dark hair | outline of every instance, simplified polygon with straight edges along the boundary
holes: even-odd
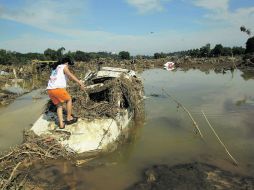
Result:
[[[68,63],[70,65],[74,65],[74,63],[72,59],[68,57],[64,57],[63,59],[62,57],[61,63],[63,64],[64,63]]]
[[[72,59],[68,57],[63,57],[65,58],[60,59],[51,66],[51,67],[54,71],[56,69],[58,65],[66,63],[68,63],[68,65],[74,65],[74,63]]]

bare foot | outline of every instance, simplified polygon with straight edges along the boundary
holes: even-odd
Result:
[[[70,117],[67,117],[67,121],[70,121],[74,119],[71,115]]]
[[[62,122],[59,126],[60,129],[64,129],[65,128],[65,124]]]

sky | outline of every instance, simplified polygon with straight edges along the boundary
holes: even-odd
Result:
[[[133,55],[152,55],[157,52],[162,52],[166,53],[202,47],[208,43],[213,47],[217,44],[230,47],[237,46],[244,46],[249,36],[240,31],[240,26],[244,25],[254,33],[254,0],[0,0],[0,49],[5,49],[24,53],[29,52],[38,52],[42,53],[46,48],[56,49],[63,47],[68,51],[74,51],[79,50],[87,52],[97,52],[101,51],[112,52],[128,51]]]

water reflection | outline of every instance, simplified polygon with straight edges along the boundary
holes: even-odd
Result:
[[[242,74],[241,75],[244,79],[245,80],[254,79],[254,71],[252,70],[244,70]]]

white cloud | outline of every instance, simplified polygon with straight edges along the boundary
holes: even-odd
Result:
[[[85,3],[87,1],[77,0],[74,2],[66,0],[61,0],[63,1],[58,0],[54,1],[50,0],[38,0],[34,1],[30,0],[27,0],[25,4],[21,7],[13,9],[10,9],[3,6],[0,10],[0,18],[14,21],[32,26],[48,31],[54,31],[60,27],[67,26],[73,22],[72,17],[80,13],[83,8],[83,12],[86,8]]]
[[[224,24],[229,24],[233,26],[237,26],[239,27],[242,25],[246,25],[246,27],[250,27],[253,28],[254,26],[254,21],[253,23],[254,17],[254,6],[245,8],[239,8],[235,10],[230,10],[229,7],[230,0],[212,0],[214,1],[208,0],[194,0],[193,2],[195,6],[201,7],[208,10],[209,12],[208,14],[204,15],[205,20],[206,18],[206,22],[209,21],[213,21],[217,22],[220,21],[226,23]]]
[[[185,49],[198,48],[208,43],[216,44],[220,43],[226,46],[243,46],[246,41],[246,35],[241,34],[239,28],[243,21],[246,22],[246,27],[254,26],[250,19],[254,20],[253,15],[254,7],[238,9],[233,12],[228,11],[228,1],[216,1],[212,3],[206,0],[196,0],[195,5],[206,9],[210,11],[210,15],[205,18],[211,21],[214,19],[222,20],[226,22],[235,23],[229,26],[221,28],[213,28],[209,30],[197,31],[192,33],[188,32],[171,30],[159,33],[143,35],[122,35],[101,31],[91,31],[70,27],[70,25],[76,20],[72,17],[76,14],[81,14],[81,8],[85,13],[86,4],[81,0],[76,0],[75,3],[67,0],[58,1],[40,0],[35,1],[27,0],[27,4],[20,8],[12,10],[4,8],[0,9],[0,18],[11,20],[38,28],[53,33],[70,37],[71,38],[60,38],[56,39],[43,36],[36,36],[35,34],[29,33],[17,38],[10,40],[1,41],[0,48],[24,52],[32,51],[33,52],[42,52],[49,47],[55,49],[64,46],[67,50],[98,51],[109,51],[118,52],[122,50],[130,51],[132,55],[139,54],[152,54],[156,52],[171,52]],[[128,2],[136,6],[139,11],[148,11],[161,10],[163,2],[167,0],[128,0]]]
[[[162,11],[164,8],[162,4],[164,4],[162,3],[169,0],[127,0],[127,4],[128,3],[136,8],[137,8],[138,12],[142,14],[149,12],[151,12]]]
[[[227,10],[228,8],[229,0],[196,0],[192,2],[197,6],[212,10]]]

